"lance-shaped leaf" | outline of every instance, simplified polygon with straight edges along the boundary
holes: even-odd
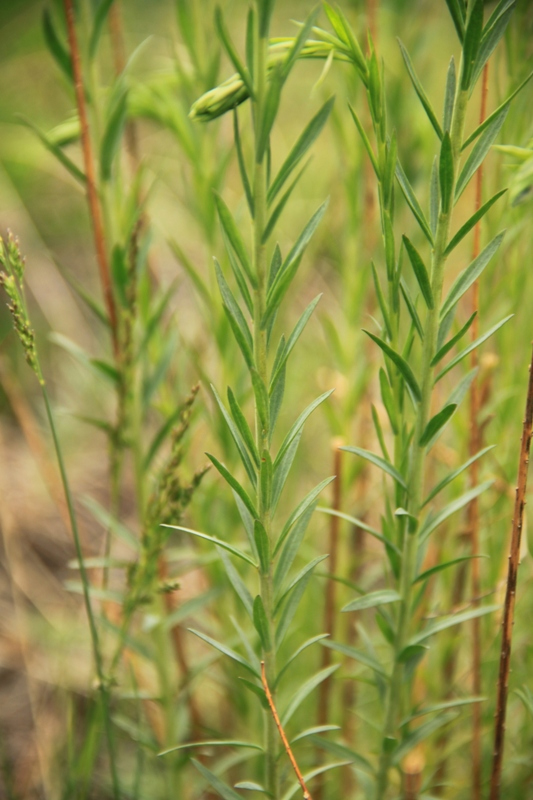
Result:
[[[276,603],[275,612],[280,608],[283,602],[292,590],[303,580],[307,578],[308,574],[313,572],[314,568],[328,557],[328,555],[323,555],[315,558],[301,569],[293,578],[280,596]]]
[[[232,545],[215,537],[202,533],[198,531],[181,526],[162,523],[162,527],[170,528],[184,532],[205,540],[228,551],[229,552],[257,568],[258,564],[248,555]]]
[[[381,676],[387,678],[389,677],[387,672],[381,663],[375,658],[366,652],[357,648],[332,641],[323,641],[322,645],[341,653],[351,658],[368,667]]]
[[[515,315],[511,314],[492,327],[488,331],[473,342],[466,348],[453,358],[435,378],[435,383],[437,382],[446,374],[458,364],[470,353],[478,347],[488,339],[508,321]]]
[[[307,572],[289,595],[288,599],[284,605],[276,630],[276,646],[280,646],[291,624],[303,595],[310,580],[312,573]]]
[[[242,656],[230,648],[207,635],[195,629],[188,628],[189,631],[223,654],[227,656],[253,674],[255,677],[260,678],[259,672]]]
[[[255,464],[259,466],[259,458],[256,445],[247,421],[230,387],[228,387],[227,392],[228,400],[232,416],[242,438],[254,460]]]
[[[282,725],[284,728],[293,715],[302,703],[316,687],[330,676],[334,672],[339,668],[340,664],[334,664],[322,669],[306,681],[296,692],[287,708],[283,714],[281,720]]]
[[[296,324],[279,356],[276,360],[273,366],[270,387],[274,385],[288,358],[314,310],[323,295],[319,294],[307,307]]]
[[[277,222],[283,211],[295,188],[311,160],[310,158],[299,172],[282,196],[272,212],[264,229],[261,240],[264,245],[267,242],[271,235]]]
[[[432,167],[430,179],[430,202],[429,206],[430,216],[430,226],[433,237],[435,236],[437,228],[440,203],[440,199],[439,180],[437,162],[437,157],[435,156]]]
[[[52,141],[49,136],[36,126],[33,122],[22,115],[17,115],[23,125],[33,131],[47,150],[55,156],[55,157],[67,170],[82,186],[86,186],[86,177],[84,173],[64,152],[61,147]]]
[[[215,191],[214,193],[215,203],[221,224],[225,234],[251,284],[255,289],[256,285],[256,280],[252,270],[246,249],[243,241],[233,217],[223,198]]]
[[[349,109],[360,135],[370,160],[376,176],[379,181],[380,178],[379,169],[376,158],[364,127],[353,107],[349,103]]]
[[[268,621],[261,596],[257,595],[253,602],[253,621],[255,629],[259,635],[263,650],[269,652],[272,647],[272,643],[270,635],[270,630]]]
[[[360,528],[368,533],[386,546],[392,548],[399,556],[401,552],[397,546],[374,528],[358,518],[336,510],[323,507],[318,507],[317,510],[323,513],[338,517],[347,521],[356,528]]]
[[[399,38],[398,40],[399,46],[411,81],[421,103],[439,139],[443,138],[443,132],[429,100],[425,92],[417,75],[407,50]]]
[[[516,5],[516,0],[501,0],[495,9],[484,28],[479,49],[472,72],[471,83],[474,87],[480,74],[495,48],[505,32],[511,16]]]
[[[404,235],[402,238],[422,294],[428,308],[433,310],[434,304],[430,280],[425,266],[423,261],[415,247],[411,243],[407,236]]]
[[[414,636],[409,642],[409,646],[420,644],[435,634],[441,631],[470,620],[476,618],[492,613],[501,607],[498,605],[491,605],[479,608],[475,608],[456,614],[446,616],[437,620],[429,625],[422,631]]]
[[[419,441],[420,446],[425,446],[431,443],[434,438],[448,422],[455,412],[457,405],[455,404],[448,404],[439,412],[429,420]]]
[[[481,558],[484,556],[478,555],[472,556],[471,554],[466,556],[459,557],[450,561],[438,564],[426,570],[418,575],[413,582],[414,584],[425,581],[434,575],[451,567],[468,560],[472,560],[474,558]]]
[[[400,279],[400,289],[413,324],[413,328],[418,334],[421,341],[424,339],[424,330],[417,311],[415,303],[411,295],[408,284],[402,276]],[[406,341],[404,348],[404,358],[407,358],[409,352],[412,345],[412,331],[411,331]]]
[[[276,470],[281,462],[292,442],[302,429],[306,421],[313,411],[332,394],[334,390],[329,390],[314,400],[299,416],[287,434],[278,452],[274,461],[274,470]]]
[[[466,149],[472,142],[486,130],[501,113],[506,108],[508,108],[511,102],[518,93],[523,89],[533,76],[533,70],[502,104],[479,125],[465,141],[462,146],[462,150]]]
[[[402,356],[381,339],[370,332],[363,329],[366,334],[377,344],[394,364],[403,377],[406,383],[411,390],[416,400],[420,402],[421,396],[421,392],[417,381],[409,365]]]
[[[272,183],[269,189],[267,197],[269,205],[277,195],[291,174],[320,134],[328,118],[334,102],[334,96],[328,100],[311,120],[306,127],[291,150]]]
[[[254,98],[254,92],[251,78],[248,70],[241,60],[233,44],[228,30],[223,18],[222,11],[218,5],[215,10],[215,23],[218,34],[229,58],[242,80],[247,89],[249,96]]]
[[[445,256],[448,256],[452,251],[479,221],[500,197],[507,192],[507,188],[497,193],[477,210],[459,230],[448,244],[445,251]]]
[[[452,56],[448,70],[445,93],[443,117],[443,123],[444,131],[450,131],[456,92],[456,74],[454,57]]]
[[[451,205],[454,179],[454,168],[452,147],[450,135],[447,130],[443,137],[440,153],[439,164],[439,183],[441,202],[441,206],[443,213],[449,213]]]
[[[358,611],[372,608],[401,600],[401,596],[395,590],[380,590],[368,593],[352,601],[341,609],[343,612]]]
[[[320,725],[305,730],[303,731],[295,737],[291,739],[291,744],[295,743],[303,739],[323,733],[341,730],[340,726],[336,725]]]
[[[377,271],[373,262],[371,262],[371,267],[373,279],[376,295],[380,309],[382,313],[383,319],[388,336],[392,339],[392,330],[389,312],[383,291],[382,290]]]
[[[288,534],[293,526],[309,507],[314,503],[321,491],[335,479],[334,475],[322,481],[309,492],[289,517],[275,545],[273,555],[276,555]]]
[[[223,799],[224,800],[242,800],[242,796],[237,793],[200,762],[195,759],[190,759],[196,768],[200,773]]]
[[[474,65],[479,51],[482,36],[483,26],[483,22],[484,0],[472,0],[468,12],[463,43],[462,71],[461,80],[461,88],[464,90],[471,88]]]
[[[124,90],[120,95],[110,115],[106,125],[102,139],[100,153],[100,170],[101,176],[104,181],[110,180],[112,172],[113,163],[119,147],[127,117],[128,99],[128,91]]]
[[[433,368],[455,345],[463,337],[470,327],[478,312],[474,312],[461,329],[449,340],[440,347],[430,363]],[[447,328],[450,320],[447,315],[442,321],[439,327],[438,340],[439,341],[445,337],[444,328]]]
[[[209,747],[224,747],[247,748],[264,751],[264,748],[260,745],[254,743],[236,740],[226,740],[221,739],[217,740],[209,740],[194,742],[187,742],[170,748],[158,753],[158,756],[163,756],[173,752],[185,749],[189,749],[198,747],[202,748]]]
[[[283,456],[274,472],[272,488],[272,500],[271,513],[273,514],[275,511],[292,465],[302,436],[302,430],[301,430],[293,440]]]
[[[297,649],[286,661],[284,665],[278,674],[274,683],[274,688],[277,687],[281,678],[289,666],[301,653],[314,644],[328,638],[329,634],[320,634],[307,640],[301,645]]]
[[[243,440],[233,420],[225,407],[214,386],[210,385],[213,393],[239,452],[242,461],[252,485],[255,487],[257,482],[257,475]]]
[[[498,249],[503,239],[505,232],[503,232],[494,237],[479,255],[457,278],[450,289],[446,298],[441,308],[440,314],[441,320],[451,311],[463,295],[478,278]]]
[[[407,487],[406,483],[403,477],[391,463],[371,452],[354,446],[343,446],[339,449],[352,453],[361,457],[378,467],[392,477],[402,488],[406,489]]]
[[[456,718],[458,715],[452,711],[448,711],[440,714],[434,719],[420,725],[406,735],[395,749],[392,755],[392,761],[395,765],[399,764],[408,753],[422,741],[423,741],[436,731]]]
[[[207,456],[211,461],[215,467],[230,486],[239,496],[253,518],[258,518],[258,514],[250,498],[245,490],[241,485],[221,462],[214,456],[206,452]]]
[[[280,555],[275,569],[273,582],[274,588],[274,594],[278,593],[284,580],[290,569],[298,552],[315,507],[312,503],[300,517],[287,537],[285,545]]]
[[[383,404],[387,412],[392,430],[396,436],[398,433],[398,421],[393,394],[388,377],[384,369],[380,368],[379,373],[380,393]]]
[[[227,575],[237,595],[242,602],[250,618],[253,618],[253,600],[251,595],[238,572],[232,563],[226,552],[221,548],[217,547],[217,551],[218,551]]]
[[[71,83],[73,82],[73,74],[71,57],[69,52],[59,37],[55,28],[52,18],[47,8],[43,13],[43,31],[45,42],[49,50],[60,69]]]
[[[463,43],[465,28],[465,8],[463,0],[446,0],[446,3],[454,24],[460,42]]]
[[[354,764],[366,773],[370,775],[374,775],[375,771],[372,765],[362,756],[354,750],[343,745],[320,737],[317,735],[313,735],[312,740],[313,744],[327,752],[345,759],[350,763]]]
[[[474,174],[483,161],[493,143],[498,135],[508,113],[509,106],[506,106],[484,131],[474,146],[464,165],[458,178],[455,190],[455,200],[457,201],[465,189]]]
[[[252,368],[251,373],[252,383],[257,411],[260,423],[265,430],[268,430],[270,413],[269,408],[269,399],[267,391],[262,379],[256,369]]]
[[[489,480],[470,490],[465,493],[458,498],[452,501],[438,514],[432,517],[428,517],[424,523],[420,531],[419,536],[421,542],[425,541],[432,532],[453,514],[460,510],[485,491],[493,484],[493,481]]]
[[[258,555],[261,572],[266,575],[268,572],[270,564],[270,545],[268,536],[264,527],[260,520],[254,520],[254,538]]]
[[[268,86],[261,119],[259,121],[255,158],[257,163],[261,163],[269,146],[271,130],[278,112],[283,82],[282,67],[281,63],[274,66]]]
[[[227,284],[224,277],[218,261],[214,259],[217,280],[222,297],[224,308],[228,317],[234,335],[249,368],[253,368],[253,343],[249,327],[239,306]]]
[[[250,213],[253,219],[254,215],[254,204],[252,192],[243,153],[238,117],[238,111],[236,107],[233,114],[234,124],[234,138],[241,181],[244,189]]]
[[[432,246],[433,244],[433,236],[430,228],[419,203],[399,160],[397,160],[396,167],[396,177],[406,200],[421,229]]]
[[[422,505],[422,508],[435,497],[440,492],[476,461],[495,447],[492,445],[484,448],[470,458],[463,464],[455,470],[450,473],[432,489]]]

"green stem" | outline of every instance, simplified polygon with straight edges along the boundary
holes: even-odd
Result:
[[[267,210],[266,166],[265,154],[255,158],[254,177],[254,213],[253,228],[254,268],[257,284],[254,294],[254,354],[255,366],[260,380],[268,391],[269,384],[267,357],[267,333],[261,324],[266,305],[267,281],[267,258],[266,247],[262,240],[266,224]],[[270,687],[274,687],[276,679],[276,654],[274,620],[273,587],[273,567],[270,561],[267,573],[261,576],[260,590],[261,598],[268,622],[271,646],[269,650],[263,650],[267,680]],[[257,37],[255,125],[255,138],[258,143],[265,110],[268,42],[268,33]],[[266,789],[275,800],[279,797],[279,778],[277,762],[278,746],[278,734],[273,716],[266,710],[265,718],[266,755],[265,759]],[[260,520],[271,540],[271,525],[269,499],[262,496],[261,482],[258,481],[258,501]],[[270,431],[262,423],[256,408],[256,437],[259,454],[270,450]]]
[[[409,472],[408,489],[408,510],[412,515],[403,535],[403,548],[399,592],[401,599],[394,645],[394,662],[388,690],[382,746],[376,783],[376,800],[382,800],[387,789],[389,769],[391,765],[391,748],[387,746],[396,737],[398,716],[401,712],[405,669],[398,659],[408,642],[410,631],[412,596],[412,588],[415,575],[419,541],[418,523],[412,518],[418,518],[423,498],[426,447],[418,444],[430,418],[434,370],[431,364],[436,347],[446,259],[445,251],[450,229],[451,211],[445,212],[439,213],[431,264],[431,278],[434,307],[428,311],[425,324],[421,376],[421,399],[418,407],[413,444],[412,460]],[[453,196],[459,163],[468,95],[467,91],[459,91],[456,98],[450,134],[454,165]]]
[[[115,746],[110,713],[110,695],[103,669],[103,662],[97,628],[91,602],[88,576],[85,568],[75,510],[62,454],[49,399],[44,380],[38,367],[38,377],[40,382],[48,420],[50,427],[64,491],[80,572],[83,590],[84,602],[88,619],[96,671],[103,710],[104,722],[108,744],[114,800],[120,800],[120,788],[115,760]]]

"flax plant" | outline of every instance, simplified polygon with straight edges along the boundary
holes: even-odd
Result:
[[[281,677],[293,657],[321,637],[312,637],[281,665],[277,655],[314,567],[325,557],[318,556],[293,576],[291,569],[318,496],[332,478],[321,481],[293,510],[283,525],[276,520],[276,509],[296,453],[306,419],[331,393],[322,394],[300,414],[275,452],[275,429],[284,396],[288,359],[319,299],[315,298],[300,317],[288,339],[283,334],[274,352],[272,348],[275,320],[283,300],[295,276],[305,250],[326,209],[327,200],[311,217],[287,255],[283,256],[278,245],[271,246],[275,226],[299,178],[298,166],[326,123],[333,101],[329,99],[305,128],[277,173],[273,173],[270,141],[284,85],[298,59],[317,14],[312,14],[291,46],[283,49],[283,55],[269,60],[269,32],[274,3],[270,0],[259,0],[247,15],[246,60],[242,61],[232,41],[221,12],[217,11],[217,32],[251,102],[253,133],[251,167],[247,166],[246,148],[241,137],[239,119],[235,107],[241,99],[230,80],[203,96],[192,106],[191,117],[207,122],[233,109],[235,142],[241,178],[251,220],[252,253],[221,194],[215,196],[231,270],[241,298],[237,299],[217,260],[215,269],[225,312],[247,368],[254,399],[255,428],[254,434],[231,388],[227,391],[229,410],[214,387],[215,397],[238,451],[249,482],[249,489],[213,454],[209,458],[233,492],[248,539],[247,549],[210,534],[189,530],[190,534],[209,541],[255,571],[244,579],[226,556],[223,560],[228,577],[247,612],[258,640],[259,658],[250,638],[243,632],[247,658],[199,631],[192,631],[246,669],[254,680],[245,682],[264,705],[264,745],[249,744],[263,750],[264,783],[261,789],[277,800],[281,797],[280,744],[275,718],[269,711],[261,681],[260,662],[264,662],[264,680],[271,693],[269,700],[274,704]],[[306,695],[336,669],[333,665],[311,677],[282,712],[281,722],[284,727]],[[195,761],[202,775],[225,797],[237,796],[210,769]],[[246,746],[242,742],[220,741],[221,745]]]
[[[350,445],[344,449],[370,462],[393,480],[394,491],[386,495],[382,532],[365,528],[383,543],[389,560],[391,587],[368,593],[348,604],[343,611],[356,611],[376,607],[378,624],[391,649],[391,665],[369,659],[368,654],[335,642],[326,644],[372,667],[383,702],[379,758],[373,770],[373,796],[378,800],[387,796],[391,770],[415,744],[455,717],[453,708],[481,698],[461,698],[436,707],[434,719],[415,728],[401,719],[415,720],[422,711],[413,706],[413,681],[418,666],[434,633],[495,610],[495,605],[476,608],[423,625],[418,612],[430,576],[457,564],[461,558],[422,569],[429,538],[438,526],[487,488],[487,483],[472,488],[439,510],[434,499],[474,461],[482,457],[486,449],[472,455],[468,462],[431,488],[425,485],[431,447],[457,410],[473,378],[472,372],[459,382],[443,406],[436,384],[510,318],[505,318],[458,353],[436,373],[437,366],[472,326],[473,316],[450,336],[459,301],[499,249],[504,234],[498,234],[444,292],[447,257],[504,192],[499,192],[487,202],[453,235],[452,216],[454,207],[497,136],[509,109],[510,98],[468,136],[464,134],[465,120],[470,97],[485,64],[505,30],[514,4],[502,1],[484,24],[482,2],[475,0],[466,7],[452,0],[447,3],[463,50],[458,70],[452,58],[448,72],[442,122],[437,118],[404,45],[399,44],[413,87],[440,142],[430,179],[430,220],[425,216],[398,158],[396,137],[387,120],[383,68],[370,41],[370,54],[365,57],[341,11],[325,6],[335,33],[314,33],[351,59],[366,89],[373,128],[373,146],[355,110],[350,109],[377,178],[385,265],[385,290],[377,268],[371,267],[383,322],[378,334],[366,331],[385,356],[385,368],[380,370],[381,397],[393,436],[394,449],[389,453],[379,416],[373,416],[382,456]],[[399,246],[395,237],[395,180],[429,246],[429,257],[424,257],[405,234]],[[420,296],[413,299],[406,275],[406,263],[410,264]],[[406,314],[408,325],[400,324]],[[473,145],[465,159],[462,154]]]

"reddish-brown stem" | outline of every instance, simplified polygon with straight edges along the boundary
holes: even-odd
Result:
[[[533,352],[530,364],[525,416],[523,426],[518,471],[518,475],[513,518],[508,571],[502,628],[502,639],[497,690],[497,700],[493,757],[490,790],[490,800],[499,800],[504,746],[506,709],[507,704],[513,623],[522,528],[526,496],[529,458],[533,426]]]
[[[67,24],[68,36],[73,73],[77,107],[80,123],[83,157],[87,188],[87,195],[101,283],[111,328],[113,348],[116,357],[119,353],[116,309],[113,293],[111,277],[106,247],[101,208],[96,185],[94,163],[90,133],[88,121],[80,55],[75,26],[73,0],[64,0],[64,5]]]
[[[281,738],[283,744],[302,790],[304,800],[313,800],[307,788],[303,777],[297,763],[281,723],[268,683],[266,676],[265,663],[261,660],[261,680],[270,709]]]
[[[474,498],[468,508],[468,525],[470,538],[472,559],[471,566],[471,585],[472,595],[477,598],[480,594],[479,525],[479,507],[478,498]],[[481,704],[475,703],[473,707],[472,758],[472,800],[481,800]],[[470,455],[477,453],[481,447],[481,434],[479,424],[480,398],[478,381],[474,378],[470,393]],[[475,696],[481,696],[481,627],[479,618],[473,618],[472,623],[472,691]],[[476,313],[471,329],[471,340],[475,341],[479,335],[479,285],[476,280],[472,288],[472,313]],[[479,123],[483,123],[486,117],[488,86],[488,61],[483,70],[480,114]],[[483,165],[477,169],[476,181],[475,212],[480,209],[482,202]],[[474,238],[472,259],[476,258],[480,252],[481,227],[479,221],[474,230]],[[472,488],[478,485],[479,462],[475,460],[470,469],[470,481]],[[478,350],[474,349],[471,354],[471,369],[478,369]]]

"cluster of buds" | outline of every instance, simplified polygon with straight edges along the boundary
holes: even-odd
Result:
[[[38,366],[34,332],[30,323],[24,299],[24,277],[25,261],[20,252],[18,240],[9,231],[7,243],[0,236],[0,263],[5,271],[0,271],[0,284],[4,289],[9,301],[8,307],[13,319],[14,326],[24,350],[26,360],[41,382],[42,380]]]
[[[208,122],[232,110],[249,98],[249,91],[239,74],[235,74],[213,89],[203,94],[192,106],[189,114],[190,118],[204,122]],[[294,43],[294,38],[280,38],[271,40],[269,48],[267,67],[270,76],[284,62]],[[329,42],[314,40],[308,40],[300,51],[299,58],[326,59],[333,53],[333,57],[343,59],[343,54],[339,51],[335,51],[333,45]]]

